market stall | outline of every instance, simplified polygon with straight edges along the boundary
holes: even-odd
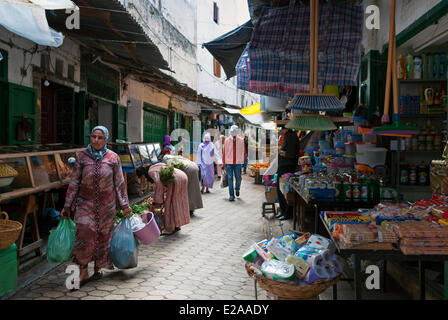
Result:
[[[85,149],[75,145],[57,144],[45,145],[0,146],[0,211],[3,211],[3,216],[1,232],[3,236],[10,231],[5,226],[10,221],[17,220],[22,227],[19,232],[13,234],[16,239],[10,239],[14,244],[8,248],[2,248],[2,256],[7,250],[18,254],[14,255],[14,259],[23,257],[33,252],[38,256],[42,255],[43,242],[38,222],[38,218],[44,214],[47,207],[55,207],[53,194],[57,192],[60,197],[64,188],[69,183],[72,169],[72,165],[78,153]],[[28,220],[30,225],[31,242],[25,237],[28,232],[27,225]],[[15,267],[15,273],[1,275],[12,279],[17,271]]]
[[[147,167],[160,161],[158,158],[161,152],[161,148],[160,143],[151,143],[144,142],[140,143],[108,143],[108,146],[119,155],[126,184],[128,188],[128,196],[135,194],[139,197],[129,199],[131,203],[137,203],[142,201],[150,195],[149,191],[149,186],[143,178],[139,183],[136,178],[136,169],[140,167]]]

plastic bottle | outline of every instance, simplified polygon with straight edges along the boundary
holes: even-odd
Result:
[[[360,181],[361,193],[361,201],[364,202],[368,202],[369,200],[369,183],[367,173],[365,170],[364,173],[361,177]]]
[[[428,178],[427,171],[427,166],[426,166],[424,161],[422,161],[418,167],[417,169],[418,183],[419,185],[423,185],[423,186],[427,185]]]
[[[351,202],[352,200],[352,186],[350,182],[349,178],[346,178],[346,179],[343,185],[343,192],[344,202]]]
[[[440,75],[440,55],[439,53],[435,53],[434,56],[434,69],[433,77],[434,79],[438,79]]]
[[[409,53],[406,58],[406,79],[412,79],[413,75],[413,56]]]
[[[408,185],[409,183],[409,167],[407,163],[405,162],[404,161],[403,157],[401,160],[402,161],[400,164],[400,185]]]
[[[352,185],[352,197],[354,202],[359,202],[361,200],[361,196],[360,185],[358,181],[358,179],[355,179],[353,184]]]
[[[447,75],[447,56],[445,52],[441,52],[443,53],[440,53],[440,71],[439,78],[442,79],[446,79]]]
[[[406,79],[405,64],[405,59],[404,59],[402,54],[401,53],[398,57],[397,66],[397,78],[400,79]]]
[[[422,61],[422,78],[424,79],[428,79],[428,58],[426,54],[424,52],[422,55],[421,53]]]
[[[336,176],[335,183],[335,201],[339,201],[341,198],[341,197],[342,191],[341,193],[342,188],[342,184],[341,180],[337,177]]]
[[[371,199],[376,202],[379,201],[380,197],[380,188],[381,186],[380,179],[379,179],[374,175],[373,174],[371,181]]]
[[[413,78],[416,79],[421,79],[422,77],[422,57],[420,56],[416,56],[414,57],[413,66]]]
[[[409,184],[412,185],[416,185],[417,183],[417,172],[415,164],[411,164],[409,170]]]
[[[428,67],[427,74],[428,78],[426,79],[433,79],[434,67],[434,56],[431,54],[429,53],[427,54],[428,58]]]

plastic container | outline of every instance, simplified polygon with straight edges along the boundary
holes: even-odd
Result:
[[[12,246],[6,249],[0,250],[0,297],[13,290],[17,288],[17,255],[16,244],[13,244]]]
[[[275,260],[268,260],[263,263],[261,267],[261,271],[263,275],[271,279],[276,280],[289,280],[293,281],[295,277],[295,269],[293,265],[288,263]]]
[[[319,140],[319,144],[320,150],[329,149],[330,147],[330,142],[325,140]]]
[[[377,141],[377,137],[376,135],[368,134],[362,134],[364,144],[365,143],[376,143]]]
[[[356,134],[354,133],[348,136],[348,141],[346,142],[356,143],[358,143],[362,142],[362,134]]]
[[[153,213],[152,212],[148,212],[147,216],[148,222],[145,227],[137,231],[133,232],[137,239],[138,239],[143,243],[141,244],[148,245],[154,243],[160,236],[160,230],[157,224]]]
[[[351,166],[353,166],[355,164],[356,160],[356,156],[354,155],[348,155],[347,154],[343,155],[343,156],[345,163]]]
[[[414,66],[413,64],[414,69],[413,71],[414,79],[421,79],[422,77],[422,57],[420,56],[415,56],[414,59]]]
[[[356,152],[359,153],[361,153],[365,151],[367,149],[376,148],[376,144],[368,143],[357,143],[355,144],[356,148]]]
[[[349,142],[345,143],[345,154],[348,155],[355,155],[356,151],[356,145],[353,143],[347,143]]]
[[[365,150],[361,153],[356,153],[356,159],[357,163],[364,164],[365,164],[373,168],[378,165],[385,165],[386,157],[387,153],[387,149],[383,148],[370,148],[372,149],[367,149]]]
[[[341,155],[345,154],[345,144],[343,142],[339,142],[335,144],[336,152],[337,154]]]

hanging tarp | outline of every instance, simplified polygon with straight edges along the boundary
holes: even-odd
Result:
[[[236,75],[235,67],[242,53],[248,42],[249,42],[253,32],[253,25],[251,21],[249,21],[235,29],[209,42],[202,44],[215,58],[221,65],[226,73],[227,79],[229,79]]]
[[[77,7],[72,1],[62,0],[25,0],[21,1],[17,0],[0,0],[0,25],[12,32],[20,36],[30,40],[40,45],[58,47],[63,43],[64,36],[60,33],[49,27],[45,13],[46,9],[56,10],[59,9],[77,9]]]
[[[54,10],[71,9],[75,9],[78,7],[70,0],[1,0],[0,2],[14,4],[22,5],[41,8],[48,10]]]
[[[309,5],[300,4],[292,2],[290,6],[273,8],[264,7],[260,19],[255,27],[253,36],[250,43],[243,53],[237,65],[237,74],[243,77],[237,81],[238,88],[263,95],[288,99],[292,99],[296,93],[309,92],[309,65],[310,59],[309,36],[309,16],[310,12]],[[361,45],[364,16],[363,7],[324,3],[320,6],[319,25],[319,87],[321,91],[324,85],[356,86],[358,82],[358,75],[361,58]]]

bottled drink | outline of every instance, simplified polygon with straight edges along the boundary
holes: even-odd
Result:
[[[360,185],[358,181],[358,179],[355,179],[353,184],[352,185],[352,197],[354,202],[359,202],[361,199]]]
[[[428,171],[427,166],[426,166],[424,161],[422,161],[418,167],[417,172],[418,180],[418,184],[421,185],[428,185],[429,179],[428,175]]]
[[[350,178],[346,178],[346,179],[343,185],[343,193],[344,201],[347,202],[351,202],[352,200],[352,186],[349,179]]]
[[[417,183],[417,173],[415,164],[411,164],[410,168],[409,169],[409,184],[412,185],[416,185]]]
[[[409,53],[406,58],[406,78],[408,79],[412,79],[413,77],[413,56]]]
[[[364,173],[361,177],[360,181],[361,195],[361,201],[364,202],[368,202],[369,200],[369,183],[367,173],[365,170]]]

